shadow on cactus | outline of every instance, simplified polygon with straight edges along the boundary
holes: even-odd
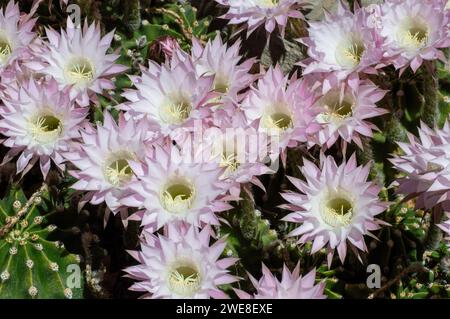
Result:
[[[69,253],[61,242],[48,240],[48,235],[56,230],[56,226],[47,223],[48,215],[41,215],[39,211],[47,211],[45,202],[42,198],[48,195],[47,188],[45,184],[27,200],[22,190],[14,187],[10,190],[8,196],[0,201],[0,299],[15,298],[37,298],[41,299],[52,298],[82,298],[83,292],[83,279],[79,264],[80,260],[78,256]]]

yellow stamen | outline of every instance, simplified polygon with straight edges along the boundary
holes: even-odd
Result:
[[[44,144],[51,143],[55,141],[61,135],[62,129],[62,124],[60,120],[56,117],[52,115],[41,115],[43,116],[38,116],[35,120],[30,123],[31,127],[31,134],[34,139],[38,142]]]
[[[168,285],[171,291],[181,296],[189,297],[194,295],[200,288],[201,284],[201,276],[199,271],[197,267],[192,263],[182,261],[184,262],[177,262],[175,266],[169,271],[168,279]]]
[[[335,227],[348,226],[353,218],[353,206],[350,200],[344,197],[333,197],[327,201],[323,207],[321,212],[321,216],[324,222],[330,226]]]

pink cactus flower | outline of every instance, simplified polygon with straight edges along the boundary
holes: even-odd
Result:
[[[230,125],[230,121],[237,109],[237,104],[241,101],[244,96],[243,92],[252,84],[255,79],[255,75],[249,73],[255,62],[255,58],[242,61],[242,57],[239,53],[241,41],[237,41],[229,47],[222,40],[218,33],[214,40],[210,41],[203,47],[198,40],[193,39],[192,57],[197,75],[200,76],[208,75],[214,77],[213,87],[215,92],[220,95],[215,99],[216,104],[213,108],[213,122],[215,126],[220,127],[224,125]]]
[[[437,59],[446,60],[444,54],[440,49],[446,48],[450,46],[449,22],[450,16],[445,9],[445,1],[439,0],[388,0],[382,5],[381,22],[382,27],[380,33],[386,39],[384,47],[385,57],[398,69],[405,70],[409,65],[415,73],[424,60],[432,60]]]
[[[225,239],[219,239],[210,246],[211,226],[205,226],[201,231],[194,227],[168,225],[168,236],[147,236],[147,240],[141,242],[141,250],[129,252],[140,264],[136,266],[132,266],[125,269],[129,277],[139,281],[131,286],[129,290],[147,292],[142,298],[163,299],[190,299],[229,298],[221,289],[220,286],[238,281],[237,277],[231,275],[227,269],[237,262],[236,258],[227,258],[219,259],[226,245]]]
[[[36,52],[36,60],[27,64],[35,70],[53,78],[57,81],[61,89],[67,86],[71,87],[70,94],[70,99],[76,99],[79,106],[89,106],[90,100],[97,101],[96,93],[101,95],[104,90],[115,89],[111,77],[126,70],[126,67],[115,63],[119,56],[116,54],[106,54],[109,48],[114,34],[114,30],[101,38],[100,26],[93,23],[89,25],[85,22],[83,28],[75,26],[69,17],[67,23],[67,28],[59,33],[52,29],[46,29],[48,41],[47,45]]]
[[[259,27],[263,25],[267,33],[272,33],[278,25],[281,35],[284,36],[284,32],[287,24],[288,18],[303,18],[302,13],[298,9],[301,3],[297,0],[215,0],[220,4],[228,7],[228,11],[222,18],[230,20],[228,24],[244,24],[247,30],[247,35],[249,35]]]
[[[255,124],[259,131],[264,131],[273,138],[276,138],[280,148],[277,154],[281,153],[288,147],[293,147],[297,146],[299,142],[306,142],[309,135],[317,131],[321,127],[315,122],[315,118],[321,109],[314,107],[315,95],[303,80],[297,80],[295,77],[290,79],[284,75],[280,67],[278,65],[273,68],[271,67],[252,89],[241,104],[241,108],[245,115],[249,124]]]
[[[97,125],[97,130],[90,126],[81,132],[83,143],[74,145],[64,156],[79,169],[68,172],[79,180],[71,188],[88,192],[82,200],[81,204],[88,202],[95,205],[105,202],[108,207],[113,213],[117,213],[121,207],[120,199],[128,193],[130,184],[136,180],[136,169],[143,164],[146,157],[152,155],[150,146],[153,136],[149,133],[147,123],[142,121],[125,120],[123,113],[119,117],[118,125],[109,113],[104,111],[104,124]]]
[[[341,262],[344,262],[347,251],[347,240],[355,247],[363,251],[367,251],[363,235],[371,235],[370,231],[379,229],[381,224],[386,224],[374,217],[386,210],[388,204],[380,201],[378,194],[382,188],[367,180],[370,168],[369,164],[363,167],[357,165],[354,154],[350,159],[339,166],[331,156],[322,159],[320,168],[304,158],[304,166],[300,168],[305,180],[289,177],[292,183],[302,194],[294,192],[282,193],[283,198],[291,204],[282,206],[294,212],[286,216],[283,220],[302,224],[288,235],[290,236],[300,236],[298,243],[313,242],[311,253],[315,253],[326,246],[328,250],[328,263],[331,264],[333,254],[336,247]]]
[[[36,18],[31,18],[37,7],[33,7],[30,14],[25,14],[21,15],[18,4],[17,4],[12,0],[10,0],[5,8],[0,9],[0,69],[3,69],[21,57],[28,51],[28,47],[36,37],[36,34],[32,31],[36,22]]]
[[[29,80],[17,84],[16,87],[8,86],[2,94],[3,104],[0,108],[0,132],[7,137],[3,144],[11,148],[3,162],[11,160],[17,154],[21,154],[17,162],[17,173],[25,174],[38,160],[44,180],[50,170],[51,162],[64,171],[64,159],[62,154],[69,150],[69,144],[80,136],[79,129],[83,123],[88,111],[76,108],[74,102],[70,100],[67,90],[61,91],[54,79],[47,82],[38,82],[34,80]]]
[[[172,221],[183,221],[199,227],[205,224],[220,224],[215,213],[231,209],[230,205],[220,199],[227,191],[226,184],[219,180],[224,170],[215,163],[194,162],[189,158],[184,157],[182,152],[177,147],[171,145],[157,146],[153,158],[146,157],[144,169],[130,165],[140,180],[131,184],[130,189],[134,192],[121,201],[124,206],[143,208],[144,210],[139,213],[143,226],[155,223],[158,229]]]
[[[339,137],[346,143],[355,142],[362,150],[363,146],[360,136],[373,137],[373,131],[379,129],[367,120],[388,113],[388,110],[381,108],[376,105],[385,95],[386,91],[379,89],[374,83],[369,80],[361,80],[357,74],[352,74],[346,80],[341,81],[335,76],[326,75],[326,78],[318,82],[317,92],[320,96],[315,105],[321,109],[321,112],[317,115],[316,120],[322,127],[315,135],[317,144],[322,145],[326,148],[331,147],[337,141]]]
[[[136,90],[129,90],[122,94],[130,102],[122,104],[121,108],[127,112],[127,116],[131,117],[135,119],[146,118],[155,130],[159,132],[164,136],[169,136],[174,130],[184,128],[191,129],[195,120],[202,120],[210,116],[210,110],[207,106],[209,101],[216,95],[212,94],[214,77],[203,75],[197,76],[191,57],[184,52],[180,50],[173,54],[172,59],[161,65],[149,60],[149,69],[142,69],[142,75],[130,77],[136,86]]]
[[[219,178],[227,184],[228,191],[232,197],[239,199],[241,191],[241,185],[250,182],[264,190],[264,187],[257,177],[261,175],[275,173],[272,169],[267,166],[270,162],[271,149],[266,135],[259,132],[255,128],[250,126],[245,128],[232,126],[227,128],[217,129],[209,129],[204,132],[199,148],[204,152],[202,161],[217,163],[224,171]]]
[[[326,283],[322,282],[316,285],[315,282],[316,273],[315,269],[311,270],[306,276],[300,276],[300,266],[298,263],[292,273],[289,270],[286,265],[283,265],[282,281],[280,281],[275,277],[267,267],[263,263],[262,268],[262,276],[258,282],[250,273],[249,277],[256,290],[256,294],[252,295],[238,289],[234,289],[240,299],[322,299],[327,299],[324,294],[325,284]]]
[[[396,169],[406,174],[397,180],[399,187],[397,192],[406,195],[410,198],[417,197],[416,202],[416,207],[421,208],[430,209],[439,205],[446,211],[450,211],[450,126],[447,122],[443,129],[432,130],[423,123],[419,129],[419,139],[412,134],[408,134],[409,139],[409,143],[398,143],[404,154],[390,159]]]
[[[357,9],[354,14],[349,8],[339,1],[338,11],[334,13],[326,15],[323,21],[309,22],[309,36],[300,40],[304,44],[308,46],[308,54],[309,58],[299,63],[305,67],[304,74],[330,72],[335,71],[339,79],[341,79],[354,72],[377,73],[377,68],[381,65],[382,55],[382,39],[378,34],[377,29],[368,25],[368,20],[369,13],[363,9]]]

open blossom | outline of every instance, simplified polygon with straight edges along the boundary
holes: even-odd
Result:
[[[297,10],[299,6],[299,0],[216,0],[218,3],[228,7],[228,11],[222,18],[230,20],[228,24],[244,24],[247,28],[247,34],[249,35],[259,27],[263,25],[268,33],[272,33],[275,29],[277,25],[281,34],[284,35],[284,31],[287,24],[288,18],[303,18],[301,12]]]
[[[316,134],[318,144],[329,148],[340,138],[347,143],[355,142],[361,148],[363,148],[361,136],[373,137],[373,130],[379,130],[376,126],[367,120],[388,113],[388,110],[377,107],[376,103],[380,101],[386,93],[369,80],[361,80],[356,73],[349,76],[347,80],[343,81],[338,80],[336,76],[329,76],[321,82],[317,90],[321,97],[316,101],[316,106],[320,108],[321,112],[317,115],[316,120],[322,127]]]
[[[187,128],[192,127],[195,120],[201,120],[210,115],[209,109],[205,107],[207,103],[214,95],[212,94],[214,77],[204,75],[198,77],[191,59],[185,52],[179,50],[173,54],[172,59],[161,65],[149,60],[149,69],[142,69],[142,75],[130,77],[137,89],[127,91],[122,95],[131,102],[126,103],[121,106],[123,110],[126,110],[128,115],[136,119],[141,118],[146,118],[152,126],[164,136],[169,136],[176,128]]]
[[[241,107],[249,124],[254,124],[260,131],[264,131],[278,140],[280,151],[284,150],[288,147],[295,147],[300,142],[306,141],[307,135],[316,131],[319,127],[315,122],[315,118],[318,113],[319,109],[314,107],[315,95],[304,81],[293,78],[290,79],[284,75],[279,65],[268,70],[264,77],[259,80],[256,87],[252,88],[247,96],[242,103]]]
[[[381,6],[381,35],[386,38],[385,45],[385,57],[398,69],[405,70],[409,65],[414,72],[421,66],[423,60],[445,59],[443,52],[439,50],[450,46],[449,22],[450,16],[445,10],[445,2],[441,0],[389,0]]]
[[[218,286],[235,282],[238,278],[230,274],[227,268],[235,264],[237,258],[227,258],[219,259],[226,245],[226,241],[221,238],[210,246],[211,226],[205,226],[201,231],[192,226],[188,228],[184,226],[169,225],[167,237],[159,235],[141,243],[141,251],[135,252],[130,252],[135,259],[139,261],[139,265],[126,268],[129,277],[139,281],[131,286],[130,290],[147,292],[142,298],[169,299],[183,299],[187,298],[194,299],[224,298],[228,297]]]
[[[82,203],[89,201],[95,205],[105,202],[109,209],[115,214],[121,207],[119,200],[126,194],[130,183],[136,180],[134,169],[143,163],[145,157],[151,155],[149,143],[153,137],[149,134],[146,122],[126,121],[121,113],[117,124],[109,113],[104,111],[104,125],[97,125],[97,129],[89,127],[81,132],[83,142],[74,146],[64,156],[74,164],[79,170],[69,171],[78,180],[71,188],[88,192],[83,199]]]
[[[89,106],[89,99],[96,100],[95,92],[100,94],[105,90],[115,89],[111,79],[115,75],[124,71],[127,67],[113,63],[120,57],[115,54],[107,54],[107,50],[109,49],[114,33],[113,31],[101,38],[101,33],[100,26],[93,23],[89,26],[86,21],[83,28],[74,26],[70,18],[67,19],[67,28],[59,33],[52,29],[46,29],[48,43],[46,47],[42,48],[42,52],[36,52],[37,60],[29,64],[35,70],[52,77],[57,81],[61,89],[67,86],[71,86],[70,95],[71,99],[76,99],[80,106]]]
[[[36,35],[32,30],[37,19],[31,17],[32,14],[26,15],[28,14],[21,15],[18,4],[15,4],[13,0],[11,0],[5,8],[0,9],[0,68],[3,68],[21,56],[27,49],[28,45],[32,42]],[[34,7],[31,11],[35,11]]]
[[[139,179],[129,186],[133,193],[122,200],[123,205],[145,209],[139,213],[143,226],[155,223],[158,229],[171,221],[183,221],[198,226],[205,224],[219,224],[215,213],[231,209],[230,205],[218,198],[226,193],[226,184],[220,181],[220,177],[223,171],[216,163],[206,163],[193,161],[185,157],[176,146],[169,145],[162,147],[157,146],[153,158],[147,158],[143,169],[132,167]]]
[[[227,185],[228,192],[235,198],[239,198],[242,184],[251,182],[264,190],[264,187],[257,177],[264,174],[275,173],[266,165],[269,161],[270,148],[269,141],[265,134],[260,134],[254,127],[250,126],[245,128],[241,127],[234,127],[209,129],[204,133],[202,141],[199,146],[203,154],[204,161],[217,163],[223,170],[220,180],[224,181]]]
[[[253,298],[258,299],[327,299],[324,294],[325,282],[322,282],[316,285],[315,282],[315,277],[316,273],[315,269],[311,270],[306,276],[300,276],[300,267],[299,263],[291,273],[285,264],[283,267],[282,280],[280,281],[276,278],[267,267],[263,263],[262,268],[262,276],[259,281],[249,274],[249,277],[257,292],[253,296],[241,290],[235,289],[235,291],[240,299],[249,299]]]
[[[338,11],[334,13],[326,16],[324,21],[310,22],[308,30],[309,36],[300,40],[303,43],[308,47],[308,54],[309,58],[299,63],[305,66],[304,74],[316,72],[327,72],[336,71],[340,79],[351,73],[356,72],[376,73],[376,69],[382,58],[382,39],[378,34],[376,29],[368,26],[368,15],[370,14],[363,9],[358,9],[353,13],[339,1]]]
[[[18,83],[18,87],[8,86],[2,93],[3,104],[0,108],[0,132],[7,137],[3,144],[11,148],[4,161],[8,161],[14,156],[21,153],[17,163],[17,172],[25,173],[39,160],[41,171],[45,179],[50,169],[52,160],[60,169],[64,169],[62,153],[68,151],[68,144],[80,136],[79,129],[86,117],[88,111],[75,108],[74,102],[69,99],[68,91],[60,91],[56,82],[52,80],[43,83],[31,80]]]
[[[417,197],[416,204],[417,208],[424,208],[429,209],[439,205],[443,207],[444,211],[450,211],[450,126],[447,122],[443,129],[432,130],[423,123],[419,129],[419,138],[409,133],[409,143],[398,143],[404,154],[391,159],[395,168],[407,175],[396,180],[399,184],[398,193],[408,195],[408,197]]]
[[[338,166],[333,158],[329,156],[323,159],[320,168],[304,158],[304,166],[299,168],[306,180],[304,181],[292,177],[288,178],[296,188],[302,193],[288,192],[281,194],[290,204],[283,206],[294,212],[286,216],[283,220],[302,224],[294,230],[288,236],[300,236],[298,243],[313,242],[311,252],[314,253],[326,246],[328,250],[328,263],[330,266],[335,247],[341,261],[344,262],[347,251],[347,240],[360,250],[367,251],[363,236],[379,228],[383,222],[374,217],[387,209],[387,203],[381,202],[378,195],[382,188],[366,180],[370,169],[369,165],[363,166],[358,166],[354,155],[347,161]]]
[[[236,110],[236,104],[242,100],[243,96],[242,91],[248,88],[255,79],[255,75],[249,73],[256,59],[248,59],[241,63],[242,57],[239,53],[240,45],[240,41],[236,41],[232,46],[228,47],[226,43],[223,43],[219,33],[214,40],[210,41],[203,47],[197,40],[193,39],[192,57],[198,77],[206,75],[214,77],[213,88],[215,92],[221,94],[215,99],[218,103],[214,111],[215,124],[222,127],[221,122],[230,118]]]

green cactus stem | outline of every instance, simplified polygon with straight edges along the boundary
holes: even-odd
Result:
[[[141,25],[141,9],[140,0],[127,0],[123,2],[124,6],[124,17],[125,23],[130,30],[134,31],[138,30]]]
[[[423,74],[423,89],[425,101],[424,105],[424,109],[422,119],[429,127],[433,128],[438,125],[439,113],[439,101],[438,97],[439,87],[439,81],[436,70],[436,63],[431,61],[424,61]]]
[[[82,280],[79,265],[79,257],[68,253],[61,242],[48,240],[48,235],[56,230],[56,226],[47,223],[47,217],[39,213],[39,207],[46,208],[42,197],[47,195],[47,188],[45,184],[27,200],[22,190],[13,188],[5,199],[0,200],[0,299],[17,298],[37,298],[41,299],[58,298],[82,298]]]

